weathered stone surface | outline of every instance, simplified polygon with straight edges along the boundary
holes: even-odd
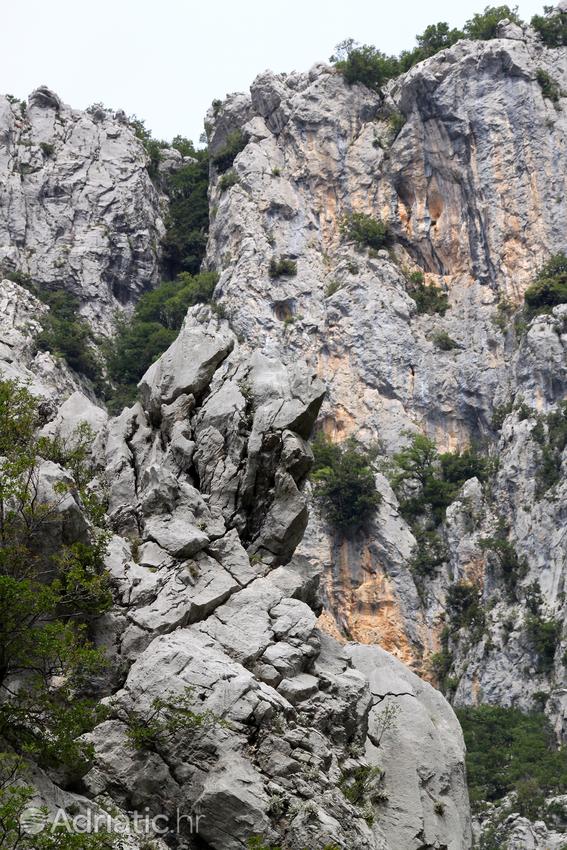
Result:
[[[146,157],[142,146],[122,115],[98,108],[83,112],[71,109],[45,86],[31,93],[27,106],[0,97],[0,171],[3,176],[0,192],[0,266],[6,271],[17,271],[30,277],[38,286],[63,287],[79,297],[85,314],[97,328],[108,331],[112,327],[114,310],[135,301],[144,290],[158,281],[158,242],[164,231],[158,196],[145,167]]]
[[[189,317],[185,322],[177,338],[170,347],[148,370],[139,385],[140,394],[146,410],[155,418],[159,413],[162,404],[169,405],[183,394],[201,394],[210,382],[215,371],[228,354],[234,343],[232,335],[218,332],[214,328],[201,326]]]

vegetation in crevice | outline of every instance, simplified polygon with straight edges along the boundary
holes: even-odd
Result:
[[[269,276],[272,278],[276,278],[284,276],[297,276],[297,262],[291,258],[283,257],[272,257],[268,269]]]
[[[211,155],[211,162],[218,172],[222,174],[232,167],[237,155],[245,148],[248,142],[248,138],[239,128],[228,134],[224,144]]]
[[[342,236],[347,239],[353,241],[361,248],[369,248],[374,250],[378,250],[386,246],[390,240],[390,235],[388,227],[385,223],[372,217],[371,215],[360,212],[354,212],[344,216],[341,221],[340,227]]]
[[[365,449],[352,438],[340,444],[334,443],[320,431],[313,442],[314,464],[312,474],[312,481],[316,500],[323,514],[331,526],[346,537],[351,537],[366,529],[381,501],[381,497],[375,487],[375,474],[371,466],[376,456],[375,451]]]
[[[103,371],[101,358],[96,346],[94,335],[88,322],[79,312],[80,304],[78,298],[63,289],[50,289],[34,285],[30,277],[19,272],[3,272],[4,277],[28,289],[36,298],[49,307],[49,311],[38,318],[42,328],[35,340],[38,350],[49,351],[54,355],[61,357],[71,369],[92,381],[97,391],[101,392]]]
[[[443,316],[449,307],[447,293],[435,286],[426,284],[424,276],[422,272],[412,272],[408,277],[408,293],[415,302],[418,314],[438,314]]]
[[[560,85],[556,80],[552,78],[550,74],[542,68],[538,68],[536,72],[536,78],[542,92],[543,97],[550,100],[556,105],[559,101],[562,93]]]
[[[545,610],[539,582],[536,580],[527,587],[525,593],[525,606],[527,610],[525,621],[526,633],[529,643],[536,655],[538,672],[548,674],[552,672],[562,633],[562,625],[560,621],[550,616]]]
[[[538,314],[551,312],[553,307],[567,302],[567,255],[560,253],[550,258],[540,271],[535,280],[528,288],[525,293],[525,300],[527,317],[530,318]]]
[[[527,575],[528,567],[526,559],[518,555],[513,543],[509,540],[509,528],[502,520],[493,535],[488,538],[483,538],[480,542],[481,547],[490,554],[501,575],[509,599],[513,601],[517,598],[517,590],[519,582]]]
[[[567,444],[567,400],[559,404],[556,409],[546,414],[537,414],[537,423],[531,432],[531,436],[539,446],[541,454],[537,477],[537,495],[539,499],[552,487],[560,481],[561,475],[562,456]]]
[[[545,815],[544,797],[563,793],[567,783],[567,751],[556,748],[553,733],[546,717],[541,713],[526,714],[516,709],[489,705],[481,705],[476,707],[456,708],[457,715],[463,729],[467,751],[466,761],[470,798],[474,810],[482,809],[486,801],[496,803],[512,792],[517,796],[514,811],[534,820]]]

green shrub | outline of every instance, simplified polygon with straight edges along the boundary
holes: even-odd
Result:
[[[211,162],[219,173],[224,173],[232,166],[236,156],[247,146],[249,139],[240,129],[238,129],[228,134],[225,142],[223,146],[211,155]]]
[[[479,589],[474,585],[465,581],[459,581],[449,587],[447,594],[447,609],[452,629],[459,629],[464,627],[477,632],[483,629],[485,620],[484,613],[481,606],[481,599]]]
[[[437,526],[444,519],[446,508],[454,501],[462,484],[470,478],[475,477],[484,482],[490,473],[488,463],[473,447],[460,453],[446,453],[439,455],[434,442],[422,434],[414,434],[409,445],[393,456],[390,474],[390,481],[400,503],[400,512],[408,522],[412,523],[421,516],[428,515]]]
[[[410,51],[403,51],[400,56],[400,67],[402,71],[407,71],[416,64],[436,54],[441,51],[450,47],[465,36],[461,30],[455,29],[451,29],[446,22],[439,22],[428,26],[424,32],[416,37],[417,43],[417,47]]]
[[[239,184],[240,180],[236,172],[232,170],[230,170],[223,174],[222,174],[219,180],[219,187],[221,192],[225,192],[233,186]]]
[[[555,656],[560,642],[562,628],[560,622],[552,618],[545,618],[539,614],[530,614],[526,619],[526,629],[528,637],[538,657],[538,671],[544,673],[550,673],[553,669]]]
[[[350,769],[343,773],[339,783],[339,787],[343,794],[353,805],[361,807],[367,802],[371,802],[379,800],[383,798],[383,792],[380,786],[384,776],[384,772],[377,766],[362,765]]]
[[[376,490],[374,473],[371,466],[376,454],[359,447],[353,439],[349,439],[342,444],[334,444],[320,432],[313,443],[314,463],[312,479],[316,498],[331,526],[347,537],[353,536],[367,527],[381,501],[380,495]]]
[[[194,710],[195,697],[193,688],[187,687],[182,694],[171,693],[154,699],[147,712],[131,711],[128,717],[128,738],[135,749],[143,750],[154,749],[165,746],[181,735],[185,742],[189,736],[195,736],[198,731],[206,732],[224,723],[211,711],[198,712]]]
[[[432,654],[429,661],[431,671],[437,680],[440,689],[445,695],[449,696],[454,688],[454,681],[451,679],[450,674],[453,664],[454,659],[452,654],[449,649],[449,640],[450,634],[449,630],[446,626],[442,632],[440,638],[441,648],[439,652]]]
[[[536,78],[542,92],[543,97],[548,99],[555,103],[559,102],[561,95],[561,89],[559,83],[551,77],[549,73],[543,69],[538,68],[536,72]]]
[[[567,257],[562,252],[553,256],[544,266],[537,276],[535,281],[528,288],[525,293],[525,302],[527,306],[529,315],[544,312],[549,312],[555,306],[567,302]]]
[[[467,749],[466,764],[471,802],[476,810],[485,802],[496,802],[514,790],[518,794],[521,805],[521,813],[535,820],[540,811],[541,797],[563,793],[567,783],[567,751],[555,749],[553,733],[545,716],[541,713],[525,714],[516,709],[485,705],[475,707],[455,709],[463,730]],[[538,791],[535,806],[531,807],[524,783],[534,781]]]
[[[147,166],[147,170],[149,175],[152,180],[156,180],[159,172],[159,165],[162,160],[162,150],[168,146],[166,142],[157,140],[152,137],[151,131],[146,128],[144,120],[134,115],[128,118],[128,123],[134,134],[141,142],[148,157]]]
[[[425,285],[422,273],[419,272],[411,274],[409,280],[410,284],[408,291],[411,297],[415,301],[418,314],[439,314],[443,316],[446,312],[448,308],[448,295],[436,286],[432,285]]]
[[[399,134],[405,125],[407,121],[406,117],[402,113],[396,112],[391,115],[388,120],[388,125],[393,135],[394,140]]]
[[[408,566],[416,579],[431,577],[447,557],[445,545],[437,529],[444,520],[447,507],[455,500],[463,483],[470,478],[476,477],[481,481],[487,480],[490,470],[489,462],[472,447],[460,453],[438,454],[435,444],[423,434],[414,434],[409,445],[393,456],[389,475],[391,484],[398,499],[400,513],[411,527],[417,543]]]
[[[29,767],[24,761],[10,753],[0,753],[0,826],[1,846],[7,850],[116,850],[121,850],[122,844],[117,835],[110,833],[97,833],[69,832],[64,824],[57,827],[52,826],[35,835],[29,834],[22,828],[22,816],[32,807],[37,807],[37,792],[29,782],[32,777]],[[39,813],[47,819],[49,814],[47,807],[42,807]]]
[[[356,212],[344,216],[341,223],[341,232],[344,237],[357,243],[358,245],[378,250],[387,245],[390,240],[389,230],[387,225],[383,222],[374,218],[366,213]]]
[[[448,333],[444,331],[440,331],[434,335],[433,340],[435,347],[443,351],[449,351],[459,349],[460,345],[454,340],[450,337]]]
[[[273,257],[270,262],[269,267],[269,275],[271,278],[275,278],[283,276],[293,276],[297,275],[297,262],[291,259],[282,257],[280,258]]]
[[[501,522],[497,534],[490,538],[484,538],[479,542],[482,548],[491,552],[495,557],[503,579],[506,590],[511,598],[515,598],[517,585],[526,575],[528,571],[527,560],[519,557],[514,546],[507,538],[508,530]]]
[[[208,187],[209,183],[209,158],[207,150],[195,150],[190,141],[177,136],[171,144],[185,156],[191,156],[194,161],[188,163],[167,177],[164,188],[169,198],[168,215],[166,221],[166,233],[162,245],[162,262],[165,274],[168,279],[173,279],[181,272],[198,274],[205,254],[209,221]]]
[[[53,156],[55,149],[54,145],[51,143],[41,142],[40,147],[43,154],[46,158]]]
[[[464,25],[464,33],[466,38],[477,40],[489,40],[497,37],[497,26],[499,22],[504,19],[508,19],[521,26],[523,23],[518,14],[518,7],[510,7],[507,5],[499,6],[487,6],[483,13],[477,13]]]
[[[101,365],[94,344],[93,335],[88,323],[79,313],[79,300],[64,289],[50,290],[29,285],[30,290],[44,303],[49,306],[49,313],[40,318],[42,329],[36,340],[38,348],[62,357],[73,370],[88,378],[98,385],[101,379]]]
[[[561,471],[562,455],[567,445],[567,402],[562,402],[552,411],[545,415],[539,415],[537,425],[532,429],[531,436],[539,443],[541,451],[541,459],[538,470],[538,481],[537,494],[539,498],[543,495],[561,479]]]
[[[327,286],[325,290],[325,296],[330,297],[335,294],[338,290],[342,288],[342,283],[336,280],[332,280]]]
[[[347,39],[336,46],[335,53],[330,59],[349,85],[360,83],[375,91],[379,91],[386,82],[400,73],[399,61],[393,56],[387,56],[371,45],[360,45],[352,39]]]
[[[105,530],[93,528],[85,540],[60,544],[51,532],[57,516],[57,505],[70,487],[60,484],[56,503],[40,502],[36,488],[36,469],[43,458],[51,456],[75,472],[74,486],[85,505],[92,507],[91,520],[101,516],[87,490],[86,429],[73,436],[68,445],[35,436],[39,420],[38,402],[28,390],[14,381],[0,380],[0,740],[46,767],[64,768],[73,778],[85,771],[91,750],[77,738],[101,720],[104,711],[85,692],[104,665],[102,653],[92,647],[88,639],[88,625],[110,607],[112,601],[103,562],[108,539]],[[53,675],[61,678],[61,686],[52,688]],[[12,688],[14,676],[20,681],[17,690]]]
[[[558,47],[567,45],[567,14],[564,12],[555,12],[555,6],[544,6],[544,15],[535,15],[531,21],[531,25],[537,33],[542,42],[549,47]]]

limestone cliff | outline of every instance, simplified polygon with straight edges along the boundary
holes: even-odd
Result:
[[[97,330],[110,331],[115,311],[135,302],[141,293],[158,282],[159,241],[164,232],[158,195],[146,170],[146,155],[123,112],[114,113],[97,104],[84,113],[65,105],[54,92],[43,86],[34,91],[27,102],[0,96],[0,268],[4,273],[15,271],[42,287],[67,289],[79,298],[85,314]]]
[[[112,533],[106,560],[116,604],[99,622],[95,637],[111,659],[111,671],[95,685],[109,716],[88,734],[94,761],[78,787],[63,787],[57,776],[35,772],[37,796],[53,810],[62,805],[90,811],[200,814],[198,838],[185,825],[177,837],[156,838],[156,846],[244,850],[251,835],[290,850],[337,848],[344,850],[468,850],[472,841],[462,733],[452,709],[435,685],[430,658],[443,649],[446,691],[458,706],[486,702],[531,710],[542,692],[559,740],[566,733],[565,650],[565,451],[552,487],[542,492],[540,478],[545,419],[567,395],[567,308],[564,304],[522,328],[511,317],[543,260],[565,249],[565,112],[541,91],[540,70],[567,90],[566,50],[544,48],[531,31],[505,23],[491,42],[461,41],[388,84],[383,97],[360,85],[348,86],[336,69],[319,64],[306,73],[259,75],[248,94],[234,94],[207,115],[212,156],[207,267],[218,272],[217,308],[191,307],[176,342],[146,371],[134,406],[111,418],[63,361],[34,345],[46,306],[13,279],[0,282],[0,371],[29,384],[41,401],[44,434],[68,436],[82,420],[96,431],[91,487],[106,497],[106,521]],[[109,334],[115,309],[133,305],[144,290],[156,285],[165,204],[146,172],[146,156],[123,114],[96,107],[82,114],[64,106],[52,91],[40,87],[25,106],[0,99],[0,270],[23,283],[72,291],[95,329]],[[493,460],[490,488],[474,477],[465,482],[443,519],[444,559],[424,582],[410,569],[417,542],[388,480],[388,460],[416,431],[428,434],[442,451],[480,442]],[[349,436],[381,446],[375,481],[382,500],[367,532],[347,539],[333,531],[311,503],[309,439],[317,426],[338,443]],[[203,722],[189,735],[181,728],[144,751],[132,746],[131,725],[147,723],[155,698],[185,698]],[[482,629],[456,628],[441,642],[449,591],[462,579],[477,589],[484,616]],[[368,252],[345,237],[340,221],[354,210],[385,220],[392,235],[391,249]],[[561,625],[552,657],[543,665],[528,631],[529,589],[539,582],[541,615]],[[560,835],[515,817],[510,848],[560,847]],[[409,283],[416,272],[449,297],[444,315],[420,314]],[[494,539],[499,535],[522,567],[516,597],[510,596]],[[213,162],[237,130],[244,142],[224,182]],[[62,506],[62,523],[83,523],[80,499],[73,495]],[[270,262],[283,258],[297,263],[297,275],[270,276]],[[70,474],[52,463],[41,470],[46,489]],[[435,344],[441,333],[455,342],[447,351]],[[145,846],[134,837],[128,850]]]
[[[513,319],[498,320],[503,304],[511,313],[545,258],[565,248],[565,111],[543,95],[537,71],[545,71],[567,89],[565,50],[544,48],[531,30],[503,23],[500,38],[487,42],[461,41],[388,84],[384,99],[361,85],[348,86],[334,68],[318,64],[308,74],[262,74],[253,82],[249,96],[229,96],[217,118],[211,113],[213,152],[236,127],[250,140],[233,165],[240,182],[225,193],[213,181],[212,200],[217,210],[211,229],[208,264],[221,272],[218,294],[238,334],[264,345],[288,362],[305,357],[329,388],[319,421],[335,441],[353,435],[366,442],[380,439],[386,458],[407,441],[406,430],[427,432],[442,451],[463,448],[473,440],[483,443],[500,465],[489,496],[471,479],[448,512],[446,526],[447,560],[420,593],[407,567],[415,542],[386,479],[378,474],[377,485],[384,498],[371,533],[353,543],[339,539],[313,514],[300,551],[325,567],[325,600],[340,628],[357,640],[380,644],[425,673],[444,620],[447,587],[464,578],[476,584],[488,609],[485,633],[473,643],[465,631],[451,641],[457,703],[491,702],[532,708],[534,692],[549,692],[548,710],[559,732],[565,729],[564,642],[559,641],[551,667],[543,672],[525,631],[526,608],[506,601],[500,573],[482,544],[501,524],[528,567],[521,586],[539,581],[546,616],[565,622],[564,583],[567,553],[564,531],[565,473],[543,496],[535,495],[541,455],[534,437],[537,415],[554,410],[567,391],[565,306],[534,320],[525,333],[514,332]],[[355,210],[386,220],[396,237],[390,252],[360,250],[341,233],[340,218]],[[419,315],[407,277],[417,270],[449,296],[445,315]],[[297,276],[271,278],[269,260],[282,255],[297,261]],[[507,403],[509,412],[500,433],[494,425],[494,410]],[[441,332],[455,341],[451,351],[439,350],[434,341]],[[522,401],[527,407],[520,416],[511,408]]]

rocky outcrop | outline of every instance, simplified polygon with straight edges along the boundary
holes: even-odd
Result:
[[[443,697],[379,647],[343,646],[319,628],[319,567],[293,554],[307,523],[305,480],[313,459],[307,442],[325,392],[313,370],[300,362],[286,366],[268,351],[250,353],[206,306],[191,309],[177,340],[141,381],[141,402],[109,422],[97,407],[84,405],[85,417],[98,432],[94,455],[99,474],[90,486],[108,494],[108,518],[114,533],[106,556],[117,605],[98,622],[97,639],[113,661],[105,684],[109,717],[86,737],[96,754],[80,795],[69,795],[39,775],[34,785],[51,812],[63,806],[122,819],[133,810],[167,817],[181,843],[192,845],[198,816],[199,847],[241,850],[253,834],[298,850],[310,845],[381,850],[418,849],[430,844],[457,850],[470,846],[470,824],[464,769],[464,745],[457,720]],[[199,720],[191,726],[174,725],[141,751],[133,744],[132,729],[151,727],[157,699],[173,702],[181,698]],[[67,437],[81,420],[81,397],[74,392],[44,428],[45,435]],[[128,847],[137,848],[140,840],[133,833]]]
[[[146,171],[146,155],[123,113],[114,113],[98,105],[84,112],[71,109],[45,86],[31,93],[27,103],[0,96],[0,171],[3,176],[0,188],[0,269],[4,272],[17,272],[41,288],[64,288],[78,297],[85,315],[97,330],[110,331],[116,310],[134,303],[144,290],[156,284],[158,277],[159,241],[164,232],[158,196]]]
[[[320,419],[323,429],[336,441],[353,434],[364,443],[379,439],[386,459],[407,441],[406,432],[425,431],[443,451],[462,449],[474,441],[489,446],[500,467],[488,490],[471,480],[449,512],[446,528],[447,560],[425,587],[417,588],[408,566],[415,542],[385,479],[376,479],[384,498],[369,535],[351,542],[339,540],[314,513],[299,551],[324,565],[324,598],[343,634],[387,647],[416,669],[427,672],[446,616],[446,588],[460,580],[473,581],[489,610],[485,635],[471,645],[466,629],[450,648],[458,703],[492,702],[532,709],[536,691],[549,692],[548,711],[559,732],[564,728],[562,640],[558,639],[553,663],[543,670],[527,631],[526,593],[535,580],[541,584],[541,617],[565,621],[563,589],[567,552],[563,535],[564,458],[559,482],[542,496],[538,485],[542,456],[532,429],[567,396],[565,307],[537,319],[524,332],[511,315],[539,266],[550,254],[565,249],[564,110],[545,97],[537,77],[542,70],[567,89],[565,50],[546,50],[529,29],[501,27],[503,37],[489,42],[459,42],[389,84],[383,98],[360,85],[349,87],[335,69],[320,64],[305,74],[261,74],[252,84],[249,98],[231,95],[210,119],[213,148],[238,126],[249,140],[233,164],[239,183],[222,193],[213,182],[212,201],[217,211],[211,228],[208,263],[222,274],[216,291],[234,328],[245,340],[272,348],[286,363],[305,357],[329,388]],[[386,221],[394,238],[390,251],[367,251],[341,232],[342,216],[356,210]],[[527,565],[514,601],[507,600],[498,562],[481,541],[501,533]],[[447,294],[449,307],[444,315],[419,314],[411,294],[410,273],[416,272]],[[523,402],[531,412],[511,413],[500,434],[494,427],[494,410]],[[297,275],[269,276],[270,260],[284,256],[295,261]],[[435,343],[441,333],[455,344],[446,352]],[[513,620],[515,631],[508,644],[505,623]]]

